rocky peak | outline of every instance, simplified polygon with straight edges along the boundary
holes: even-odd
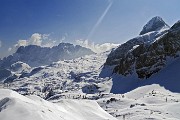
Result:
[[[180,28],[180,20],[176,22],[171,28],[172,31],[172,29],[175,30],[179,30]]]
[[[166,24],[161,17],[157,16],[155,17],[154,17],[144,26],[142,32],[141,30],[140,35],[142,35],[149,32],[153,31],[157,31],[163,28],[169,28],[169,25]]]
[[[119,64],[114,68],[114,72],[126,76],[134,73],[138,75],[138,78],[143,79],[148,78],[152,75],[158,72],[166,66],[168,62],[168,60],[172,61],[176,59],[175,58],[179,57],[180,47],[180,23],[179,21],[173,25],[170,30],[168,30],[163,36],[156,38],[158,39],[150,44],[142,44],[137,47],[131,51],[125,54],[124,55],[118,62]],[[112,58],[115,59],[117,58]]]

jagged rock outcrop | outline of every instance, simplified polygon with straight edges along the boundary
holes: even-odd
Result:
[[[130,52],[134,49],[138,47],[139,45],[144,44],[150,44],[155,41],[155,40],[161,36],[162,36],[166,33],[169,28],[169,26],[165,23],[163,27],[161,24],[161,28],[157,27],[158,29],[153,30],[155,31],[151,31],[142,35],[139,35],[139,36],[132,39],[131,39],[125,43],[121,45],[116,49],[114,50],[109,54],[107,59],[105,65],[115,65],[119,64],[122,59],[124,59],[125,55],[129,52]],[[156,21],[156,17],[155,17],[152,19],[147,23],[151,23],[151,27],[152,25],[154,29],[155,28],[154,26],[158,23],[160,22],[157,19]],[[162,18],[157,17],[159,18],[159,19],[163,21]],[[145,28],[145,26],[147,26],[146,24],[143,29],[146,29]],[[143,31],[145,30],[141,30]]]
[[[168,62],[169,59],[173,59],[179,56],[180,48],[180,23],[179,21],[173,25],[168,31],[159,37],[156,38],[155,41],[148,44],[145,42],[141,44],[134,49],[130,51],[124,52],[124,54],[120,53],[121,57],[120,59],[119,57],[117,64],[116,64],[113,72],[116,73],[118,73],[125,76],[128,75],[135,73],[138,77],[139,78],[143,79],[148,78],[152,75],[158,72],[163,68],[165,67]],[[121,48],[122,50],[121,45],[117,50]],[[114,52],[118,53],[116,50]]]
[[[144,26],[142,32],[141,30],[140,35],[142,35],[149,32],[156,31],[161,30],[159,29],[169,28],[169,25],[166,24],[161,17],[157,16],[155,17],[154,17]]]

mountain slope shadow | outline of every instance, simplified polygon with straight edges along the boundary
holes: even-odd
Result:
[[[178,58],[170,64],[165,67],[164,69],[153,75],[150,78],[146,79],[138,79],[137,75],[135,74],[127,76],[125,76],[117,74],[113,74],[111,77],[112,81],[113,81],[113,85],[111,90],[111,94],[112,93],[118,94],[117,93],[123,94],[142,86],[154,84],[158,84],[168,90],[172,92],[175,92],[180,93],[180,86],[179,88],[180,82],[180,74],[178,70],[180,67],[180,58]],[[111,74],[109,73],[107,73],[107,68],[103,68],[100,75],[102,77],[109,77],[107,76]]]

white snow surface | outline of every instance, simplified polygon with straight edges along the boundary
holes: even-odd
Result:
[[[113,67],[108,67],[104,69],[101,76],[99,76],[103,64],[107,58],[108,52],[96,54],[89,55],[72,60],[64,60],[50,64],[52,65],[37,67],[28,77],[18,78],[13,82],[3,86],[17,91],[22,94],[23,92],[30,94],[34,94],[36,95],[24,96],[18,94],[18,93],[4,89],[0,90],[0,120],[9,120],[13,119],[24,120],[32,120],[36,119],[41,120],[90,120],[88,119],[97,120],[116,120],[108,114],[110,114],[120,120],[160,120],[164,119],[169,120],[180,120],[180,93],[175,93],[177,87],[178,89],[180,75],[177,70],[180,68],[180,58],[172,59],[163,70],[158,73],[153,75],[150,79],[144,80],[145,81],[143,86],[136,88],[140,81],[138,80],[136,75],[129,76],[125,77],[118,75],[111,76]],[[42,92],[45,87],[50,87],[55,94],[49,98],[46,101],[36,96],[37,95],[45,98],[48,92]],[[112,79],[113,81],[113,90],[122,89],[123,94],[114,94],[110,92],[112,85]],[[87,90],[94,91],[94,94],[86,94]],[[97,90],[94,85],[99,86]],[[110,76],[112,77],[101,77],[103,76]],[[155,84],[151,83],[158,83],[161,85]],[[101,105],[101,108],[97,105]],[[102,109],[106,111],[105,113]]]
[[[179,115],[180,107],[180,94],[178,93],[173,93],[160,86],[156,84],[152,84],[154,85],[148,85],[141,87],[138,88],[130,92],[123,94],[113,94],[107,95],[102,98],[98,100],[97,100],[101,107],[106,111],[120,120],[164,120],[162,119],[171,120],[179,120],[180,118],[180,113]],[[111,98],[116,99],[109,102],[106,102],[111,99],[113,99]]]
[[[42,97],[44,97],[46,93],[46,92],[42,93],[43,89],[53,89],[53,91],[57,94],[66,92],[87,93],[98,93],[99,91],[107,93],[111,92],[110,91],[112,86],[112,82],[110,78],[103,78],[99,77],[99,73],[101,72],[102,65],[103,65],[106,59],[109,52],[103,52],[105,53],[101,53],[89,55],[75,59],[71,60],[61,60],[57,62],[55,62],[47,66],[43,66],[35,68],[28,74],[23,77],[15,79],[14,79],[12,83],[5,84],[4,86],[17,91],[22,94],[27,93],[33,93]]]
[[[62,100],[57,103],[52,103],[44,100],[36,96],[28,96],[26,97],[19,94],[13,91],[6,89],[0,89],[0,120],[117,120],[117,119],[113,117],[103,110],[95,101],[81,100]]]

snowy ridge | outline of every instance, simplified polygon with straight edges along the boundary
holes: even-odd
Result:
[[[95,101],[79,100],[62,100],[56,103],[51,103],[40,98],[36,96],[29,96],[25,97],[17,93],[10,90],[2,89],[0,89],[0,119],[3,120],[54,120],[103,120],[118,120],[107,113],[101,108],[99,106]]]

